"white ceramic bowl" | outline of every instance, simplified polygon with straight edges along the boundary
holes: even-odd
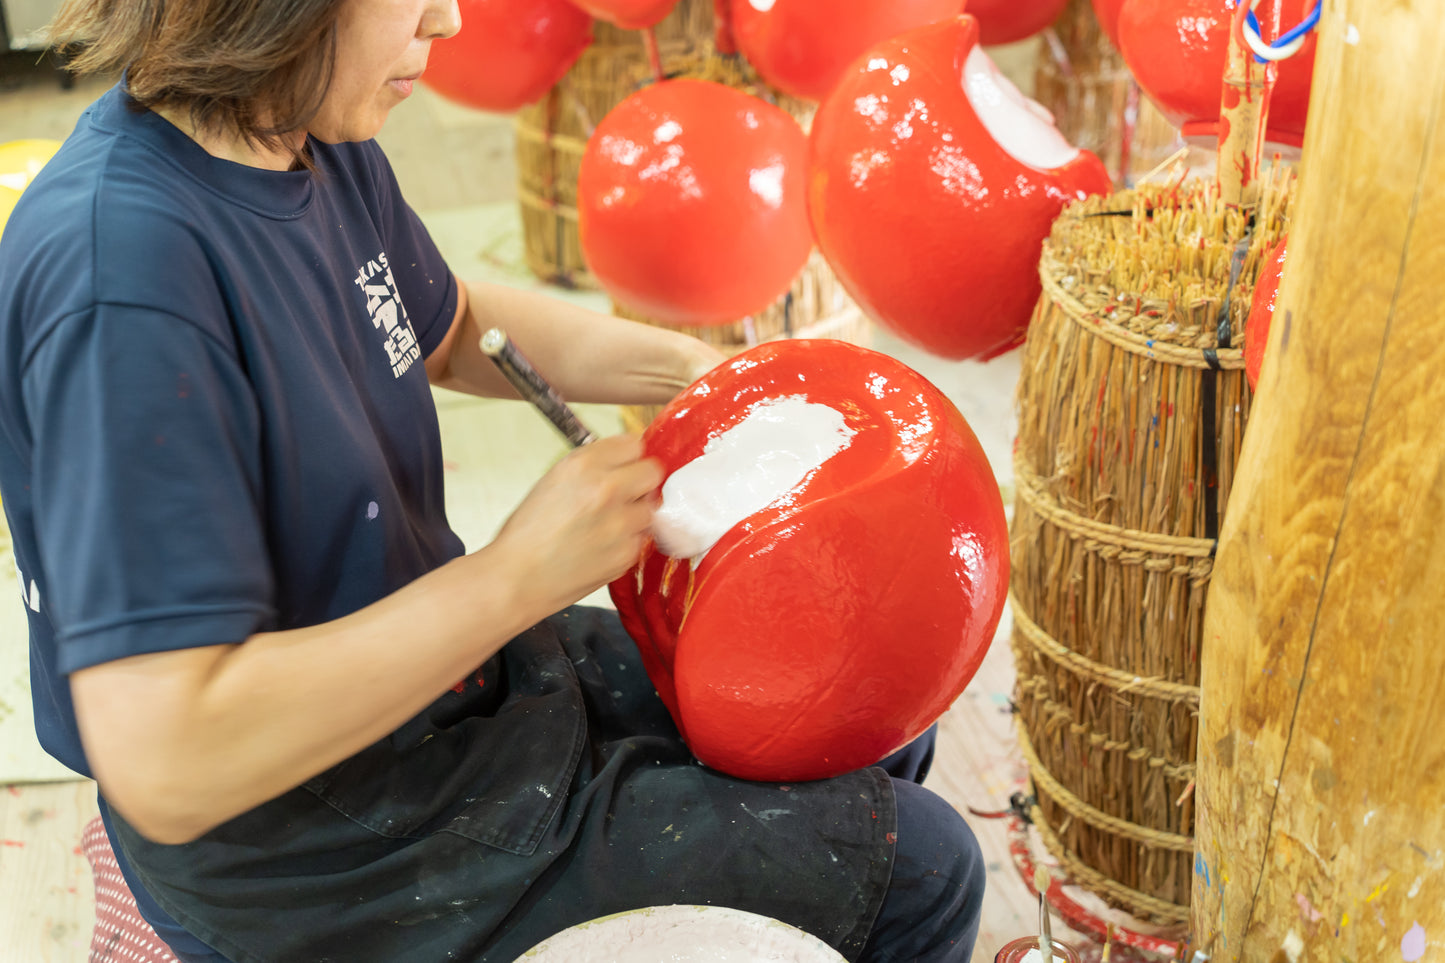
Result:
[[[578,924],[551,937],[524,954],[519,963],[739,963],[845,963],[845,958],[819,939],[803,931],[770,918],[725,907],[681,905],[642,908]]]

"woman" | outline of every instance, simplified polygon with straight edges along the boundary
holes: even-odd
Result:
[[[466,555],[443,515],[441,453],[429,382],[483,395],[511,394],[477,344],[482,330],[500,324],[566,397],[585,402],[660,403],[721,360],[699,341],[522,293],[455,280],[404,199],[373,137],[425,68],[430,43],[459,29],[456,0],[71,0],[56,21],[58,36],[85,39],[81,69],[126,69],[25,194],[0,243],[0,481],[29,607],[37,730],[51,754],[98,781],[107,830],[145,916],[183,960],[510,960],[558,929],[611,912],[658,903],[717,903],[768,914],[807,929],[860,960],[967,960],[976,928],[982,876],[974,840],[951,809],[918,786],[932,744],[922,741],[882,768],[795,787],[739,782],[701,768],[685,750],[612,613],[568,606],[626,570],[646,537],[661,473],[633,437],[608,438],[572,453],[538,483],[490,545]]]

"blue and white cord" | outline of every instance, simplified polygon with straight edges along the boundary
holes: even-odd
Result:
[[[1259,33],[1259,22],[1253,11],[1261,0],[1252,0],[1242,28],[1243,37],[1255,56],[1255,60],[1260,63],[1283,60],[1296,54],[1302,47],[1308,33],[1317,27],[1321,16],[1323,0],[1316,0],[1309,13],[1301,23],[1283,32],[1274,42],[1266,44]]]

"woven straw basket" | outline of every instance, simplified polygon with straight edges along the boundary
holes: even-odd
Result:
[[[654,78],[641,32],[622,30],[598,21],[593,43],[563,80],[542,101],[519,112],[516,123],[518,182],[527,264],[542,279],[569,287],[598,287],[596,280],[586,269],[577,232],[577,180],[581,157],[594,126],[616,105]],[[729,325],[682,329],[732,354],[763,341],[787,337],[832,338],[868,345],[872,326],[847,295],[823,259],[815,252],[785,295],[763,311]],[[742,57],[718,55],[714,46],[715,19],[712,0],[683,0],[655,30],[661,62],[668,75],[695,77],[716,81],[752,93],[790,113],[807,129],[817,105],[766,88]],[[658,408],[623,408],[624,421],[634,430],[649,422]],[[615,305],[617,315],[651,323],[657,322]]]
[[[1031,813],[1046,847],[1078,884],[1147,921],[1175,925],[1187,920],[1193,854],[1193,808],[1202,623],[1220,520],[1227,501],[1250,404],[1241,345],[1255,279],[1268,251],[1283,233],[1294,175],[1272,168],[1251,231],[1245,216],[1221,203],[1214,183],[1143,187],[1075,204],[1056,221],[1041,258],[1043,292],[1028,335],[1018,391],[1019,425],[1011,585],[1020,741],[1038,800]]]

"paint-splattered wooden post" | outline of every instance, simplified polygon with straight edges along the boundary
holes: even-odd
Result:
[[[1192,929],[1196,947],[1213,941],[1213,960],[1445,960],[1445,296],[1445,1],[1326,0],[1287,269],[1221,543],[1207,609]]]

